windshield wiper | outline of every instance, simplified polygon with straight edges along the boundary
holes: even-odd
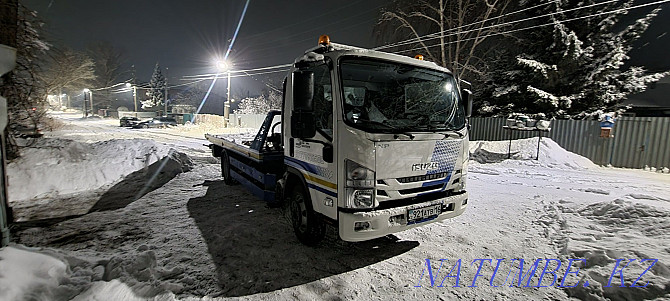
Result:
[[[441,133],[446,136],[444,137],[446,138],[452,136],[452,134],[457,134],[458,138],[462,138],[466,135],[458,131],[451,129],[450,129],[445,126],[436,126],[432,124],[428,124],[426,125],[420,126],[420,128],[424,128],[435,133],[439,131],[450,131],[447,133]]]
[[[399,129],[395,127],[382,122],[372,121],[374,120],[362,119],[358,119],[357,121],[363,122],[371,124],[383,126],[394,131],[398,131]],[[398,139],[400,134],[407,136],[411,140],[412,140],[416,137],[410,133],[408,133],[400,131],[401,132],[394,132],[394,139]]]

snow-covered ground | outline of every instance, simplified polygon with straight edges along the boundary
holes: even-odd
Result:
[[[269,208],[240,186],[227,186],[222,182],[218,160],[212,158],[197,129],[137,130],[119,128],[113,120],[82,121],[62,115],[68,125],[46,136],[51,139],[68,139],[87,150],[86,163],[110,156],[107,151],[93,151],[103,145],[118,147],[118,158],[132,158],[124,150],[151,152],[144,146],[156,145],[155,152],[160,159],[165,150],[183,154],[176,162],[190,162],[187,167],[148,186],[152,172],[132,172],[102,186],[104,193],[82,198],[81,202],[63,202],[54,207],[74,211],[93,204],[83,215],[44,224],[20,223],[14,235],[16,246],[0,250],[0,299],[10,300],[24,292],[54,300],[193,300],[238,297],[245,299],[360,299],[527,300],[550,299],[619,300],[670,299],[670,175],[634,170],[598,167],[580,156],[565,151],[549,139],[542,139],[540,158],[534,161],[537,139],[514,141],[512,160],[507,160],[507,142],[472,142],[468,184],[470,195],[469,208],[459,217],[368,242],[351,244],[339,241],[332,230],[323,244],[312,249],[299,244],[280,209]],[[533,261],[546,258],[563,260],[557,282],[561,281],[569,258],[585,259],[578,276],[571,274],[565,285],[581,282],[576,288],[510,286],[511,281],[502,276],[518,268],[518,259],[525,259],[524,272]],[[649,286],[620,288],[618,276],[606,287],[617,259],[636,259],[623,272],[627,287],[651,263],[638,261],[650,258],[659,260],[637,283]],[[16,194],[41,196],[38,206],[26,207],[27,216],[42,216],[49,208],[50,195],[21,186]],[[443,287],[437,287],[459,259],[463,259],[458,288],[455,278],[446,278]],[[471,264],[475,259],[493,259],[494,265],[484,263],[475,287],[470,287],[478,264]],[[437,281],[432,287],[424,267],[430,258]],[[34,151],[66,158],[68,152],[39,149]],[[82,169],[108,168],[109,164],[80,164]],[[496,277],[491,280],[497,259],[504,259]],[[9,278],[6,271],[21,271],[27,276]],[[41,252],[21,251],[20,245],[41,248]],[[44,259],[25,260],[32,256],[49,256],[57,261]],[[128,147],[136,141],[143,138],[142,147]],[[439,259],[448,259],[439,272]],[[546,276],[542,285],[549,285],[552,276]],[[16,288],[3,295],[8,284]],[[36,267],[25,262],[46,262]],[[62,194],[69,192],[63,186],[57,190]],[[141,187],[149,187],[136,198]],[[42,162],[51,162],[55,159],[44,157]],[[537,275],[531,284],[537,285]]]

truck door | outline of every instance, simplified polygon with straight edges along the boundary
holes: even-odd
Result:
[[[315,137],[311,139],[293,139],[293,153],[286,156],[286,164],[300,170],[307,184],[312,201],[314,210],[332,219],[337,219],[337,194],[336,165],[332,159],[330,163],[325,161],[323,157],[324,147],[333,145],[334,132],[333,128],[334,120],[334,107],[332,91],[333,84],[330,67],[326,63],[306,68],[314,73],[313,97],[314,117],[317,130]]]

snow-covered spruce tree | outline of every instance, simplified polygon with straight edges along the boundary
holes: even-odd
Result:
[[[593,0],[577,1],[542,0],[538,1],[521,1],[521,8],[528,8],[527,17],[555,13],[551,16],[537,19],[530,23],[524,23],[519,27],[540,26],[530,30],[519,31],[515,39],[509,39],[510,44],[502,43],[494,74],[487,87],[479,113],[486,115],[503,115],[511,112],[534,113],[543,113],[551,117],[587,118],[600,112],[622,110],[621,102],[627,95],[645,90],[648,85],[669,73],[647,73],[644,68],[635,66],[625,67],[632,45],[643,33],[661,9],[657,8],[631,24],[621,24],[620,18],[628,12],[624,9],[633,5],[631,0],[584,8],[598,2]],[[547,4],[534,9],[529,9],[541,3]],[[611,13],[596,15],[605,12]]]
[[[166,85],[166,78],[162,75],[161,68],[157,62],[151,79],[149,83],[149,89],[146,94],[149,98],[142,102],[142,109],[156,108],[160,109],[163,104],[164,98],[164,93]]]

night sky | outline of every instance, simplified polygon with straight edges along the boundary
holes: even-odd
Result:
[[[125,0],[103,1],[77,0],[21,0],[26,6],[37,11],[47,24],[47,36],[56,44],[61,44],[77,49],[84,49],[86,45],[96,41],[107,41],[124,51],[127,58],[127,67],[134,63],[137,71],[138,79],[147,81],[150,77],[156,62],[168,69],[169,83],[183,83],[181,76],[214,72],[211,61],[216,55],[223,56],[233,35],[246,1],[202,1],[163,0],[145,1]],[[320,34],[329,34],[334,42],[370,47],[374,44],[372,29],[386,0],[335,1],[274,1],[252,0],[249,6],[230,57],[236,69],[245,69],[290,63],[307,49],[316,45]],[[240,93],[242,89],[253,90],[261,86],[262,75],[257,81],[246,79],[234,79],[233,92]],[[225,83],[216,88],[225,88]]]
[[[148,80],[156,62],[169,69],[168,74],[170,83],[184,83],[181,76],[213,72],[212,59],[217,55],[223,55],[234,32],[245,4],[244,0],[201,0],[197,1],[165,0],[140,1],[134,0],[95,1],[87,0],[20,0],[28,7],[39,12],[40,17],[46,22],[47,38],[55,44],[80,49],[93,42],[106,41],[123,50],[127,59],[126,67],[135,64],[139,81]],[[328,33],[334,42],[364,47],[374,46],[373,27],[378,18],[380,9],[390,1],[376,0],[338,1],[298,1],[252,0],[230,57],[235,69],[245,69],[290,63],[306,49],[315,46],[319,35]],[[645,65],[650,69],[670,69],[670,59],[667,52],[670,47],[670,35],[665,34],[670,26],[670,4],[665,2],[664,9],[632,53],[632,63]],[[256,79],[234,79],[233,92],[242,93],[250,89],[252,94],[260,88],[263,77]],[[649,8],[632,12],[631,17],[645,13]]]

